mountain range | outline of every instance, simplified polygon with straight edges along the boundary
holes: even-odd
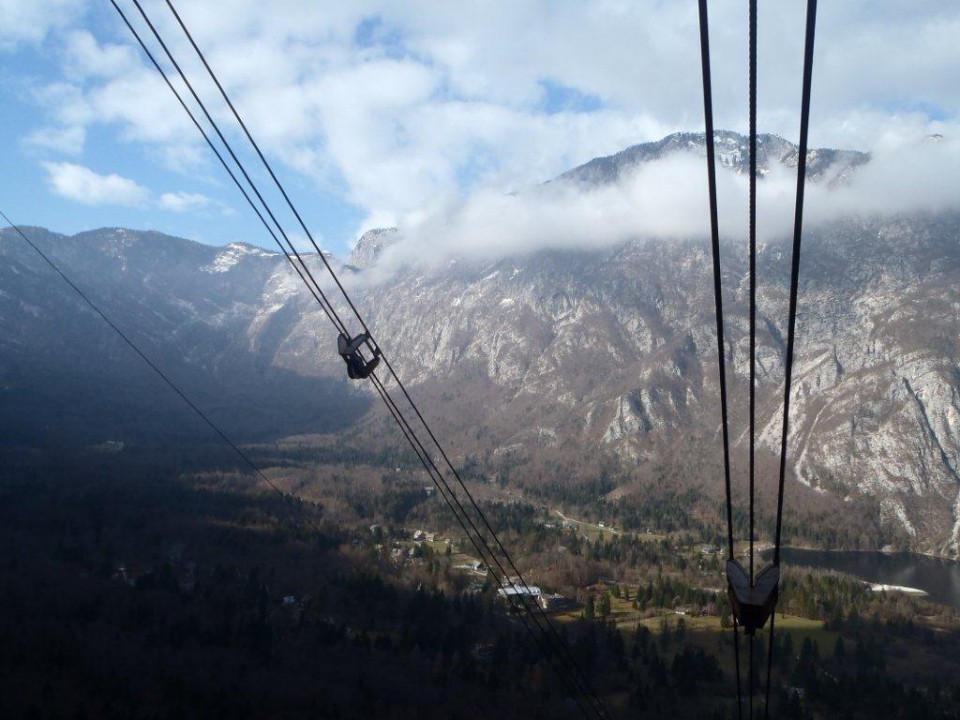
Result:
[[[543,482],[574,482],[613,467],[623,487],[655,481],[663,466],[675,462],[696,475],[714,472],[719,451],[719,389],[710,250],[706,240],[635,239],[600,250],[545,250],[523,256],[456,262],[422,273],[398,273],[372,284],[363,279],[385,248],[403,237],[387,229],[364,234],[346,262],[333,261],[384,349],[459,459],[547,475]],[[805,231],[788,455],[796,497],[821,496],[838,506],[864,496],[875,501],[882,521],[896,527],[915,550],[956,557],[960,540],[960,214],[952,212],[844,218]],[[349,382],[335,350],[335,333],[282,256],[237,242],[217,248],[155,233],[112,228],[66,237],[38,228],[22,228],[188,395],[237,440],[266,440],[309,433],[343,433],[379,413],[368,388]],[[0,231],[0,420],[6,445],[187,442],[208,432],[12,230]],[[771,484],[780,433],[789,257],[786,241],[770,241],[759,248],[757,428],[765,484]],[[743,242],[727,242],[722,250],[734,465],[740,478],[744,466],[748,354],[747,259]],[[703,153],[703,135],[680,133],[575,167],[551,182],[596,185],[616,182],[633,168],[677,152]],[[842,184],[871,158],[855,151],[815,150],[810,155],[811,182]],[[759,170],[796,165],[797,147],[780,137],[760,136]],[[718,132],[718,160],[731,172],[747,173],[745,137]]]

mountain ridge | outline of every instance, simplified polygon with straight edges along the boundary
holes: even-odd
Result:
[[[358,286],[353,298],[406,383],[413,388],[459,458],[529,482],[537,475],[556,483],[583,483],[614,467],[624,496],[671,468],[679,482],[713,486],[719,412],[709,246],[704,241],[635,240],[601,250],[547,250],[521,257],[451,264],[428,275],[397,276],[373,288]],[[839,507],[860,497],[876,503],[878,518],[915,550],[956,557],[960,543],[960,292],[960,214],[946,212],[843,220],[808,231],[805,238],[789,453],[790,497],[828,498]],[[368,391],[347,381],[325,318],[279,255],[263,251],[241,253],[223,272],[204,271],[224,250],[154,234],[106,229],[68,238],[38,231],[43,245],[85,288],[92,278],[95,296],[196,391],[219,406],[230,421],[244,416],[231,405],[238,386],[245,406],[268,394],[272,404],[247,418],[246,437],[259,422],[269,425],[269,438],[309,431],[343,433],[377,414]],[[128,368],[119,374],[111,365],[118,356],[87,318],[80,323],[61,307],[70,292],[51,293],[37,260],[9,230],[0,233],[0,390],[6,407],[30,408],[28,421],[5,416],[22,441],[43,442],[61,427],[88,421],[115,406],[63,381],[45,390],[49,372],[90,385],[106,396],[121,378],[128,393],[144,382]],[[776,241],[762,247],[758,260],[762,282],[758,298],[758,430],[765,484],[778,447],[789,249]],[[724,280],[735,464],[743,464],[746,331],[745,258],[736,245],[724,244]],[[83,394],[72,413],[63,414],[58,395]],[[31,392],[44,401],[33,408]]]
[[[658,160],[677,153],[692,152],[701,157],[706,157],[706,138],[704,133],[676,132],[659,140],[633,145],[612,155],[595,158],[558,176],[554,181],[571,181],[592,184],[616,183],[628,171],[644,163]],[[807,161],[808,177],[811,181],[842,182],[859,166],[870,161],[870,154],[859,151],[822,148],[808,150]],[[761,178],[771,170],[774,164],[796,167],[799,155],[799,147],[778,135],[761,132],[757,139],[757,170]],[[749,138],[733,131],[719,130],[715,132],[715,155],[720,166],[741,174],[749,173]]]

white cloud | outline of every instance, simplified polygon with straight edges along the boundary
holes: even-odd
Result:
[[[141,63],[139,58],[130,48],[116,45],[100,45],[90,33],[74,32],[69,34],[63,47],[64,65],[62,79],[32,88],[29,93],[35,103],[45,110],[47,117],[55,123],[56,129],[45,129],[42,134],[58,133],[75,138],[85,138],[91,128],[101,125],[112,125],[119,129],[119,139],[143,143],[160,150],[158,157],[182,158],[197,154],[199,138],[193,125],[158,74]]]
[[[68,73],[81,80],[93,77],[109,78],[118,76],[136,66],[138,58],[132,47],[127,45],[107,44],[100,44],[93,34],[84,30],[78,30],[67,33],[64,43],[64,51],[69,61],[65,68]]]
[[[175,212],[187,212],[207,207],[211,204],[211,199],[202,194],[185,192],[168,192],[160,195],[158,203],[161,208]]]
[[[403,266],[426,268],[446,263],[450,258],[486,259],[507,256],[519,256],[547,248],[591,250],[615,245],[631,238],[701,236],[707,231],[707,200],[704,160],[694,155],[680,154],[664,160],[643,165],[621,183],[587,189],[573,183],[553,183],[510,194],[489,190],[476,193],[465,202],[448,204],[400,227],[400,241],[386,250],[373,275],[377,278],[390,275]],[[739,193],[739,179],[731,173],[721,173],[721,194],[724,201]]]
[[[48,116],[61,126],[68,127],[74,127],[84,129],[95,121],[96,117],[84,93],[82,88],[70,83],[57,81],[32,89],[32,96],[35,103],[48,112]]]
[[[911,212],[934,212],[960,208],[960,196],[957,191],[960,186],[960,127],[953,125],[948,135],[938,141],[927,137],[915,137],[911,142],[899,136],[895,142],[875,152],[870,162],[855,174],[851,183],[833,193],[818,188],[815,197],[816,219],[827,219],[851,212],[866,215],[886,215]]]
[[[222,212],[230,213],[231,209],[201,193],[181,191],[165,192],[155,196],[153,192],[131,179],[115,174],[102,175],[84,166],[67,162],[43,162],[42,167],[48,172],[48,180],[51,190],[62,197],[87,205],[113,205],[144,208],[154,208],[177,213],[193,212],[216,206]]]
[[[423,2],[285,3],[282,8],[249,0],[184,3],[180,11],[254,133],[282,173],[302,173],[318,188],[362,210],[368,222],[411,222],[439,206],[456,206],[477,191],[476,208],[502,192],[540,182],[588,159],[680,129],[699,130],[703,124],[696,4],[667,2],[517,2],[496,0],[480,5]],[[820,6],[810,144],[876,150],[960,116],[960,86],[954,75],[960,63],[960,5],[929,0],[894,0],[881,6],[841,0]],[[207,157],[205,171],[219,173],[181,109],[115,19],[110,29],[73,26],[64,34],[64,71],[37,94],[57,125],[78,133],[95,125],[113,125],[125,141],[147,144],[160,164],[193,175],[201,158]],[[796,139],[802,56],[803,3],[763,4],[760,16],[760,128]],[[719,0],[710,4],[717,127],[746,128],[745,4]],[[150,1],[146,7],[219,118],[229,118],[162,2]],[[551,84],[596,99],[591,109],[551,105]]]
[[[77,155],[81,153],[84,146],[86,135],[85,129],[81,126],[53,126],[37,129],[24,138],[24,143],[29,146],[50,150],[69,155]]]
[[[144,206],[150,197],[150,192],[132,180],[115,174],[101,175],[83,166],[65,162],[56,163],[46,161],[41,165],[47,170],[50,187],[56,194],[87,205],[103,205]]]
[[[86,0],[0,0],[0,50],[8,50],[23,42],[36,44],[44,40],[51,30],[66,27],[84,14],[87,4]]]
[[[609,247],[634,238],[681,238],[706,237],[709,229],[705,159],[697,154],[680,153],[643,165],[618,184],[590,188],[568,183],[553,183],[516,194],[480,191],[464,202],[444,205],[400,227],[400,241],[387,249],[367,280],[380,281],[405,267],[429,268],[445,264],[451,257],[481,259],[522,255],[544,249],[594,249]],[[858,168],[845,184],[835,185],[808,182],[805,203],[805,228],[852,215],[873,216],[960,208],[960,131],[954,140],[918,137],[874,154],[867,164]],[[758,228],[761,240],[783,239],[791,234],[796,184],[796,170],[778,165],[758,185]],[[721,168],[717,175],[721,233],[726,238],[746,238],[747,178]]]

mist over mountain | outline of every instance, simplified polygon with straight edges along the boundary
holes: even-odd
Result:
[[[456,254],[424,268],[409,263],[413,246],[400,230],[370,232],[359,241],[343,274],[371,328],[458,458],[521,469],[552,464],[571,477],[588,478],[601,467],[615,467],[624,492],[650,481],[681,452],[692,483],[704,482],[719,454],[719,401],[710,255],[706,240],[638,232],[627,238],[612,235],[591,247],[557,242],[511,254],[509,238],[493,238],[496,254]],[[819,496],[839,504],[867,496],[917,550],[956,556],[960,539],[960,290],[960,213],[923,211],[851,215],[815,224],[805,233],[789,454],[796,481],[788,492],[798,502]],[[238,243],[218,249],[154,233],[104,228],[68,238],[30,227],[25,230],[194,400],[239,439],[267,439],[308,432],[338,432],[355,426],[375,406],[366,388],[349,382],[336,352],[334,331],[281,256]],[[13,232],[0,232],[0,386],[4,443],[13,444],[180,441],[204,432],[178,400]],[[781,236],[763,242],[759,255],[758,402],[762,482],[769,484],[780,431],[789,247]],[[748,315],[745,242],[726,242],[722,252],[736,471],[745,468]],[[691,156],[701,165],[702,136],[678,134],[578,166],[547,185],[569,195],[611,188],[649,163]],[[817,150],[811,154],[811,181],[825,193],[836,191],[871,165],[869,156],[851,151]],[[762,136],[759,167],[765,180],[796,165],[796,147],[777,136]],[[744,173],[744,137],[721,132],[717,157],[733,178]],[[557,227],[544,217],[545,234]]]
[[[596,158],[545,183],[508,192],[491,188],[454,202],[433,205],[403,222],[377,246],[377,261],[368,279],[385,279],[396,273],[417,272],[443,266],[452,259],[492,260],[508,256],[519,257],[544,250],[610,249],[637,239],[684,239],[709,236],[704,134],[676,133],[657,141],[631,146],[611,156]],[[806,188],[805,225],[809,229],[842,221],[852,215],[866,216],[946,211],[958,207],[952,188],[960,184],[960,147],[953,141],[920,136],[894,148],[882,148],[874,154],[826,148],[808,149],[808,183]],[[758,136],[758,238],[771,243],[791,234],[799,147],[780,136],[765,134]],[[716,132],[716,159],[721,171],[717,175],[721,237],[742,238],[747,234],[748,172],[748,139],[734,132]]]

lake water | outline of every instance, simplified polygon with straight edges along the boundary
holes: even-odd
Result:
[[[783,565],[804,566],[833,570],[847,573],[872,583],[910,587],[925,591],[933,601],[960,609],[960,562],[943,560],[907,553],[897,553],[829,551],[783,548],[781,552],[781,561]]]

